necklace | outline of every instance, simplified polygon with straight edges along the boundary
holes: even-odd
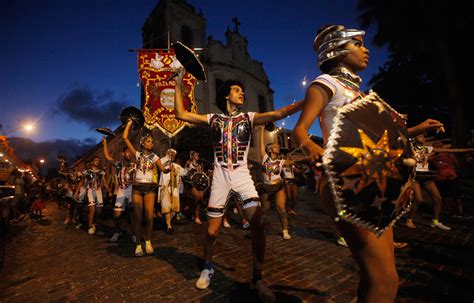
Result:
[[[328,73],[330,75],[337,80],[346,91],[345,95],[350,99],[350,103],[360,98],[362,98],[366,95],[360,90],[360,85],[362,81],[360,77],[354,74],[345,67],[340,67],[332,70]]]
[[[330,71],[329,74],[341,82],[342,82],[353,90],[360,92],[360,85],[362,81],[362,79],[358,76],[354,74],[346,68],[344,67],[339,67]]]

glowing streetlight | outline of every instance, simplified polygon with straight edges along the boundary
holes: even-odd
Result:
[[[302,82],[301,81],[302,86],[306,86],[307,84],[307,79],[305,75],[304,78]]]
[[[2,153],[0,153],[0,157],[3,157],[5,155]]]
[[[24,129],[25,131],[30,132],[34,129],[34,125],[32,123],[28,123],[24,125]]]
[[[43,163],[44,165],[45,161],[44,159],[40,159],[39,161],[42,165]]]
[[[9,134],[19,130],[23,130],[25,132],[29,133],[35,130],[36,125],[37,121],[32,121],[34,122],[20,122],[15,128],[7,130],[8,131],[3,130],[0,126],[0,134],[5,136],[9,135]]]

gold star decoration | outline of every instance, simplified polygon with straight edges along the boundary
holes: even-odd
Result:
[[[355,191],[356,189],[356,184],[358,180],[359,182],[359,178],[352,178],[342,177],[343,183],[343,187],[342,185],[341,190],[350,190]]]
[[[339,147],[339,149],[357,159],[357,162],[339,175],[344,176],[361,175],[360,181],[355,191],[357,193],[375,181],[383,197],[386,189],[387,181],[387,177],[395,179],[402,179],[399,172],[395,165],[396,162],[403,153],[403,149],[390,149],[387,130],[386,129],[381,137],[376,144],[372,140],[363,130],[358,129],[359,136],[362,144],[362,148],[356,147]]]

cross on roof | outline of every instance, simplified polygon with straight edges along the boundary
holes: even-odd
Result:
[[[235,18],[232,18],[232,22],[233,21],[235,25],[235,30],[233,31],[238,32],[238,28],[241,23],[240,22],[237,17],[233,17]]]

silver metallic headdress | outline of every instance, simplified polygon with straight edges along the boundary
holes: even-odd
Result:
[[[313,45],[313,49],[317,52],[318,56],[318,63],[319,67],[325,62],[331,59],[338,57],[347,53],[348,51],[342,48],[343,45],[351,41],[354,37],[359,36],[363,36],[365,33],[365,31],[354,29],[347,29],[341,25],[333,25],[326,28],[317,35],[314,40]]]

